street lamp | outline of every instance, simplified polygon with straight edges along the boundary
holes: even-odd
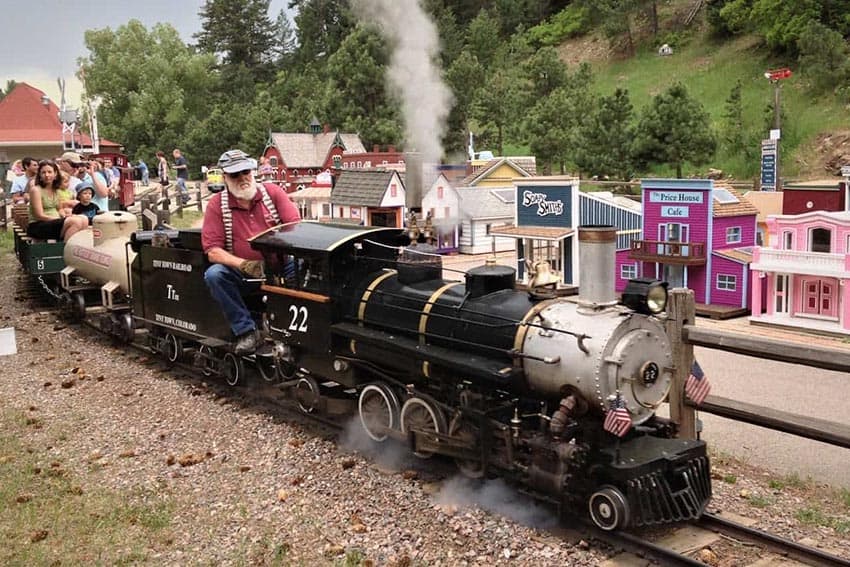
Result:
[[[765,71],[764,76],[774,85],[774,122],[775,136],[769,136],[774,143],[773,149],[775,157],[774,173],[775,185],[776,190],[781,190],[781,184],[778,149],[781,127],[780,121],[781,111],[780,94],[781,84],[781,80],[792,77],[792,71],[788,68],[782,68]],[[765,147],[763,142],[763,153]],[[764,153],[763,155],[763,164],[764,162]]]

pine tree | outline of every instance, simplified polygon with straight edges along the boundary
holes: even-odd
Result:
[[[201,51],[216,55],[224,67],[244,66],[259,80],[270,78],[273,70],[268,67],[275,59],[275,40],[277,36],[277,26],[268,18],[269,0],[206,0],[199,13],[202,21],[202,30],[194,36]]]
[[[717,144],[715,136],[711,129],[709,116],[700,102],[690,96],[683,84],[677,83],[664,92],[654,97],[652,102],[645,110],[640,121],[635,142],[636,156],[645,163],[668,164],[675,167],[677,177],[681,178],[684,163],[689,162],[695,165],[701,165],[707,162],[713,157]]]
[[[633,123],[633,109],[627,90],[617,88],[611,96],[600,98],[598,107],[591,120],[582,128],[579,140],[580,148],[577,161],[580,168],[592,176],[612,176],[625,181],[631,180],[634,169],[632,153],[635,127]]]
[[[744,148],[745,137],[742,97],[742,84],[739,79],[731,90],[730,94],[725,103],[723,118],[723,138],[725,149],[729,155],[742,151]]]

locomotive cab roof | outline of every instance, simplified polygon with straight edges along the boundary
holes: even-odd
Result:
[[[367,227],[356,225],[324,223],[312,221],[302,221],[273,228],[252,238],[251,245],[256,250],[275,253],[286,252],[291,254],[324,252],[329,254],[349,243],[367,240],[389,246],[399,246],[404,244],[403,231],[397,228],[379,227]]]

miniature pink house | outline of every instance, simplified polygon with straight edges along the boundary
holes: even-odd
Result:
[[[850,334],[850,242],[850,212],[814,211],[797,215],[776,215],[768,218],[769,241],[771,246],[766,248],[756,247],[753,254],[752,272],[752,312],[751,321],[755,322],[805,328],[823,332]],[[761,303],[762,289],[766,290],[766,305]]]
[[[749,263],[756,237],[757,209],[731,188],[709,179],[646,179],[641,182],[643,198],[643,222],[640,239],[633,240],[627,258],[634,274],[666,280],[671,287],[687,287],[694,291],[698,312],[704,306],[719,306],[747,313],[751,296]],[[622,273],[623,265],[618,263],[618,268]]]

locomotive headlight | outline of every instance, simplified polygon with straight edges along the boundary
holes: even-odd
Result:
[[[637,278],[629,281],[622,295],[622,303],[626,306],[640,313],[650,315],[658,315],[666,309],[668,294],[667,289],[669,283],[649,278]]]

